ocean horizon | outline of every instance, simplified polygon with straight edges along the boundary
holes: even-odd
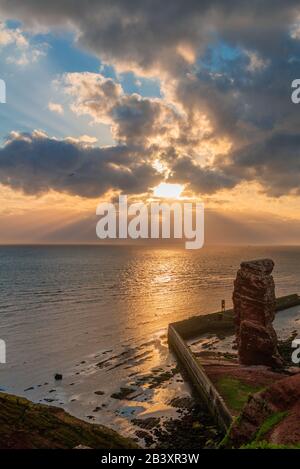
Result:
[[[189,387],[176,372],[158,388],[144,387],[131,402],[110,398],[124,388],[133,386],[154,370],[164,373],[174,369],[175,361],[168,349],[166,331],[169,323],[197,315],[206,314],[220,309],[221,300],[225,299],[226,307],[230,308],[234,280],[241,261],[269,257],[275,261],[274,276],[277,296],[299,292],[300,247],[244,247],[206,247],[198,252],[175,248],[159,249],[125,246],[55,245],[37,246],[0,246],[0,291],[1,337],[7,343],[7,364],[0,368],[1,389],[40,402],[61,406],[74,415],[98,423],[103,423],[131,436],[131,419],[143,415],[171,415],[175,412],[168,404],[170,398],[191,393]],[[64,379],[58,383],[53,379],[54,373],[61,373]],[[102,409],[100,413],[92,412],[97,407]]]

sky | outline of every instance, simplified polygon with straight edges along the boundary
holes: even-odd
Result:
[[[297,1],[177,0],[72,0],[42,2],[35,0],[0,0],[0,78],[6,81],[7,103],[0,105],[0,243],[69,242],[97,242],[95,209],[100,200],[114,201],[120,193],[127,195],[131,201],[151,200],[163,192],[156,189],[163,184],[181,185],[181,198],[205,202],[206,244],[300,244],[300,158],[300,107],[291,102],[291,82],[299,76],[300,44],[300,7]]]

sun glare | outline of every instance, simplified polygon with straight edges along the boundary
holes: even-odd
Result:
[[[159,185],[154,188],[153,193],[155,197],[177,199],[179,198],[183,190],[183,185],[179,184],[161,183]]]

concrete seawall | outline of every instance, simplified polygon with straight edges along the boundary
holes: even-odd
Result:
[[[170,325],[168,332],[168,340],[170,346],[174,351],[179,360],[187,372],[193,384],[206,404],[209,410],[224,432],[229,428],[232,422],[232,417],[223,399],[209,379],[201,365],[198,362],[184,340],[178,333],[173,325]]]
[[[188,346],[186,340],[203,334],[210,333],[226,332],[228,334],[234,334],[235,330],[234,318],[232,308],[223,313],[219,312],[200,316],[195,316],[185,320],[170,324],[168,328],[168,338],[169,346],[174,352],[179,361],[182,365],[199,395],[206,404],[209,410],[222,430],[226,432],[229,428],[233,420],[233,416],[230,412],[224,400],[215,387],[207,375],[205,371]],[[293,294],[276,299],[276,311],[278,312],[295,306],[300,305],[300,298],[297,294]]]

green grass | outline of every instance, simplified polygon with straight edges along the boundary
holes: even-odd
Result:
[[[218,449],[221,449],[232,448],[232,444],[230,435],[231,435],[232,428],[240,423],[241,415],[241,414],[234,418],[234,419],[226,433],[221,441],[218,446]]]
[[[264,388],[251,387],[235,378],[229,377],[222,377],[218,383],[218,387],[225,400],[230,408],[237,411],[241,411],[248,399],[249,395]],[[265,439],[268,433],[288,415],[288,411],[282,412],[275,412],[267,417],[250,441],[239,449],[300,449],[300,443],[285,445],[270,443]],[[232,427],[238,425],[241,418],[241,414],[239,414],[234,421],[223,439],[219,445],[219,448],[233,448],[230,436],[232,429]]]
[[[276,444],[270,443],[264,440],[259,442],[255,441],[252,442],[248,444],[243,445],[240,449],[300,449],[300,444],[290,445]]]
[[[251,386],[239,380],[239,379],[227,376],[223,376],[217,383],[217,387],[230,409],[238,412],[241,411],[247,401],[248,401],[249,395],[259,391],[264,388],[255,386]]]
[[[284,412],[276,412],[269,416],[263,423],[256,433],[253,439],[249,442],[241,446],[240,449],[300,449],[300,443],[288,445],[274,444],[267,441],[263,439],[270,431],[288,415],[288,411]],[[233,426],[238,425],[241,418],[240,414],[234,421],[223,439],[219,444],[219,448],[232,448],[232,442],[230,437],[231,431]]]
[[[269,416],[263,423],[257,433],[255,437],[255,441],[258,442],[271,430],[287,416],[288,412],[286,411],[284,412],[276,412]]]

